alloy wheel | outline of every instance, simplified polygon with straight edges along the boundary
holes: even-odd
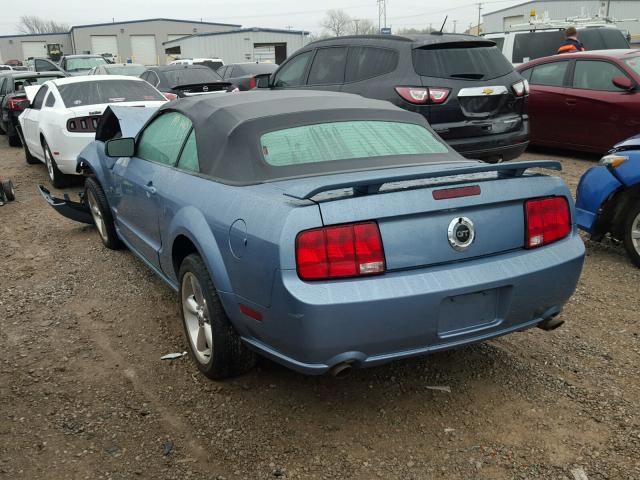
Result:
[[[45,146],[44,148],[45,162],[49,177],[53,183],[55,177],[53,162],[48,147]]]
[[[637,253],[640,254],[640,213],[632,220],[631,231],[631,240],[634,247]]]
[[[87,190],[87,198],[92,216],[96,227],[101,237],[105,241],[107,241],[106,232],[106,225],[103,216],[101,212],[94,194],[91,190]]]
[[[201,285],[196,276],[190,272],[186,272],[182,278],[181,293],[185,326],[194,355],[198,362],[205,365],[210,361],[213,351],[212,328],[208,309]]]

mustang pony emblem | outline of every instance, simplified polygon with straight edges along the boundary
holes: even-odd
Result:
[[[482,93],[486,95],[490,95],[490,94],[494,93],[494,89],[489,87],[487,87],[482,90]]]

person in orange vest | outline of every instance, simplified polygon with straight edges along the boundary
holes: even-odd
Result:
[[[575,27],[571,26],[565,30],[565,40],[563,44],[558,48],[557,54],[569,53],[573,53],[582,51],[586,50],[583,44],[578,40],[577,35],[577,31]]]

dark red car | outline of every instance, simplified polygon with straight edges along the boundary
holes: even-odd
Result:
[[[530,130],[530,143],[540,145],[600,153],[606,152],[616,143],[640,132],[640,50],[606,50],[557,55],[537,59],[521,65],[516,69],[530,82],[529,110]]]

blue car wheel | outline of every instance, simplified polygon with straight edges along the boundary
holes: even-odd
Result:
[[[197,367],[203,374],[212,379],[223,379],[241,374],[252,368],[255,363],[255,354],[244,345],[232,325],[218,297],[217,292],[202,258],[197,254],[191,254],[186,257],[182,263],[179,274],[180,283],[179,296],[185,334],[191,355]]]
[[[624,244],[629,256],[636,266],[640,267],[640,202],[638,202],[630,208],[626,218],[624,230]]]

